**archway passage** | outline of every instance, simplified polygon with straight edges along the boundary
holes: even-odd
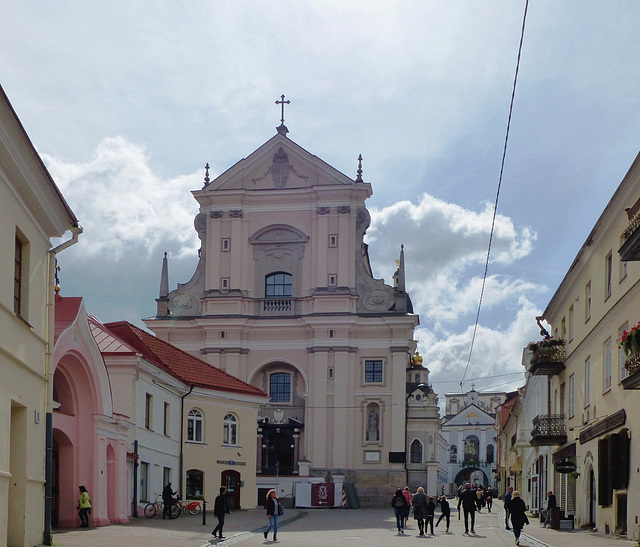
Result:
[[[293,474],[294,468],[294,449],[293,428],[283,427],[281,426],[271,432],[265,431],[263,435],[265,442],[263,445],[262,463],[262,473],[272,475],[280,474],[285,475]]]
[[[454,482],[457,485],[464,484],[468,482],[472,484],[479,484],[485,487],[489,486],[489,480],[486,474],[480,469],[476,467],[467,467],[459,471],[456,476]]]

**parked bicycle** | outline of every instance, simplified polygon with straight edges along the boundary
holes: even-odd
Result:
[[[192,515],[197,515],[201,512],[202,508],[200,501],[191,501],[178,499],[176,502],[180,507],[182,513],[186,513],[187,511]]]
[[[154,501],[149,503],[145,506],[144,513],[146,518],[152,518],[158,513],[163,514],[164,510],[164,505],[162,501],[158,499],[159,495],[156,492]],[[171,505],[170,512],[170,518],[176,518],[180,516],[181,512],[181,506],[174,500]]]

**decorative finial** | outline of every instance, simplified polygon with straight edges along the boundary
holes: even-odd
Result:
[[[205,166],[205,173],[204,182],[204,186],[206,186],[210,184],[209,170],[210,166],[209,167],[208,161]],[[166,257],[166,252],[165,255]]]
[[[276,105],[281,104],[281,125],[276,128],[279,134],[286,136],[286,133],[288,133],[288,128],[284,124],[284,110],[285,104],[290,104],[291,100],[285,100],[285,95],[282,93],[280,101],[276,100],[275,103]]]
[[[362,178],[362,171],[363,173],[362,166],[362,162],[363,158],[361,154],[359,154],[358,159],[358,163],[357,176],[355,181],[358,182],[364,182]]]

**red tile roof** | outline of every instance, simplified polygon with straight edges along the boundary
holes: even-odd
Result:
[[[213,389],[262,397],[269,397],[263,391],[207,363],[139,328],[125,321],[109,323],[103,325],[122,341],[134,348],[148,360],[178,379],[191,386]]]

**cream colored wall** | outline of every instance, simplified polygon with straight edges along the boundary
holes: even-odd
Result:
[[[585,422],[604,417],[624,408],[627,416],[625,427],[634,432],[640,427],[640,401],[636,392],[623,390],[620,380],[621,365],[618,347],[619,329],[626,324],[632,326],[640,322],[640,263],[629,261],[624,278],[619,275],[621,263],[617,252],[621,245],[621,234],[629,223],[624,208],[633,205],[640,196],[640,176],[636,165],[629,173],[598,222],[588,245],[583,247],[578,261],[567,275],[544,316],[555,333],[565,317],[567,347],[566,370],[551,381],[551,398],[553,403],[555,390],[560,391],[560,382],[566,382],[565,413],[567,417],[567,428],[574,428],[573,432],[568,432],[569,441],[574,442]],[[597,475],[597,438],[584,444],[576,441],[578,470],[581,474],[577,483],[577,525],[588,523],[588,480],[587,465],[592,455]],[[640,488],[640,477],[633,471],[640,466],[640,456],[637,444],[632,441],[628,509],[628,537],[635,540],[639,538],[639,528],[636,521],[640,515],[640,501],[634,493]],[[611,389],[605,390],[603,384],[604,344],[610,338],[612,347],[612,370]],[[597,528],[604,530],[605,522],[615,529],[615,503],[610,507],[597,507]],[[610,252],[613,258],[612,279],[612,295],[605,297],[605,258]],[[590,405],[585,405],[585,361],[589,356],[591,364],[591,376]],[[571,374],[575,374],[575,416],[569,416],[569,383]],[[585,317],[585,287],[590,280],[592,300],[590,319]],[[572,338],[568,331],[569,309],[573,304],[575,312],[575,329]]]
[[[257,455],[256,450],[256,434],[259,403],[265,400],[233,394],[196,389],[185,398],[183,427],[185,432],[184,455],[184,482],[186,486],[186,472],[191,469],[198,469],[204,472],[204,494],[208,503],[212,504],[221,485],[221,473],[227,469],[239,472],[245,485],[241,488],[240,501],[242,509],[255,508],[256,476]],[[203,443],[186,442],[187,417],[191,409],[199,409],[204,414]],[[223,424],[224,416],[230,413],[235,415],[238,421],[238,445],[228,446],[223,444]],[[218,460],[244,462],[246,465],[230,465],[217,463]]]

